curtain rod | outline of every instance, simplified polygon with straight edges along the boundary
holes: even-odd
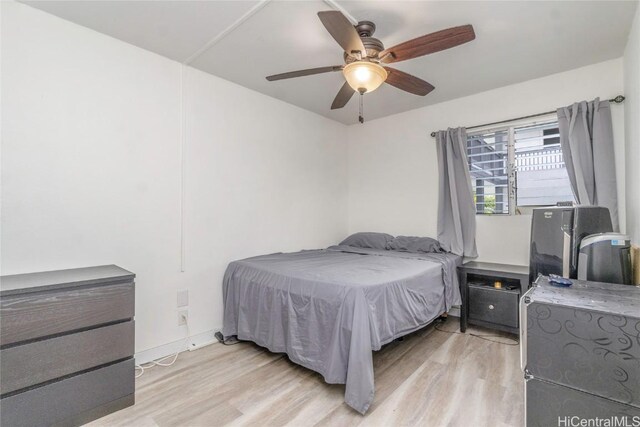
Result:
[[[554,113],[556,113],[556,110],[551,111],[529,115],[511,119],[478,125],[466,128],[467,129],[472,129],[500,124],[511,122],[519,120],[538,117]],[[621,103],[625,100],[625,96],[619,95],[614,98],[607,100],[610,102],[617,103]],[[437,132],[431,132],[431,137],[435,137]]]

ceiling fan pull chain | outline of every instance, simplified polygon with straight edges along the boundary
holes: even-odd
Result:
[[[360,93],[359,102],[359,121],[361,124],[364,123],[363,112],[363,98],[364,92],[361,91]]]

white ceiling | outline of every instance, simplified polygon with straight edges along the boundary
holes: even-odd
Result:
[[[473,24],[477,40],[452,49],[393,65],[432,83],[437,88],[424,98],[385,85],[364,97],[365,118],[369,120],[622,56],[637,1],[344,1],[339,5],[358,20],[373,20],[377,26],[376,36],[388,47],[411,38],[452,26]],[[357,96],[344,109],[331,111],[329,106],[344,80],[339,72],[267,83],[264,76],[299,69],[342,64],[342,51],[323,27],[316,15],[318,11],[331,9],[329,2],[315,1],[77,1],[23,1],[29,5],[181,62],[187,62],[199,69],[346,124],[357,123]],[[618,94],[601,94],[605,97]]]

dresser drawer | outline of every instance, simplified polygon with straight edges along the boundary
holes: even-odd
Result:
[[[518,327],[518,311],[519,293],[517,292],[493,288],[486,286],[481,286],[469,285],[469,320],[476,320],[516,328]]]
[[[134,318],[134,282],[116,284],[90,287],[81,287],[51,291],[13,295],[2,298],[0,302],[0,346],[27,340],[35,339],[103,324],[116,321]]]
[[[25,426],[72,425],[83,424],[111,412],[133,404],[135,383],[134,378],[134,359],[129,359],[124,361],[73,376],[0,399],[0,411],[2,415],[2,425],[16,427]]]
[[[7,348],[0,350],[0,394],[5,394],[28,387],[133,356],[134,352],[134,321],[125,322],[32,342]]]

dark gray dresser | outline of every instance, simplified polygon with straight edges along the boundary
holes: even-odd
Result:
[[[0,277],[0,423],[5,426],[80,425],[133,404],[135,387],[134,342],[134,274],[115,265],[93,267],[7,276]]]

